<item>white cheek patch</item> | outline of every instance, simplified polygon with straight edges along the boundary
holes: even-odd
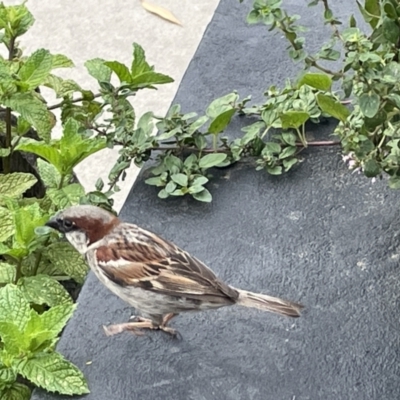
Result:
[[[86,236],[83,232],[77,231],[73,231],[65,234],[65,235],[67,239],[70,243],[80,254],[84,254],[87,252],[88,248],[88,240]]]

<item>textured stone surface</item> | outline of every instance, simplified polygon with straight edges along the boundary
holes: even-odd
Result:
[[[292,173],[283,177],[271,177],[245,164],[216,172],[210,188],[215,199],[210,206],[187,199],[158,200],[154,187],[145,186],[141,177],[136,183],[121,214],[122,218],[162,234],[204,261],[230,284],[255,291],[260,291],[302,302],[307,307],[301,319],[293,320],[258,311],[235,307],[192,315],[181,315],[171,324],[180,330],[184,340],[176,342],[158,331],[140,339],[128,333],[107,339],[100,328],[103,324],[126,321],[132,313],[129,307],[105,289],[90,274],[79,299],[79,307],[60,341],[59,350],[85,371],[92,393],[85,398],[92,400],[127,399],[222,400],[250,399],[255,400],[326,400],[347,399],[392,400],[400,397],[399,372],[399,311],[400,275],[398,264],[400,259],[398,193],[388,190],[384,182],[372,183],[367,179],[349,172],[340,160],[338,149],[319,149],[308,152],[304,162]],[[202,111],[210,100],[236,87],[242,94],[259,93],[271,82],[280,82],[296,69],[286,58],[284,42],[277,36],[267,35],[264,27],[245,27],[244,18],[247,7],[228,0],[222,0],[198,50],[184,78],[176,99],[185,109]],[[288,7],[305,16],[306,23],[316,25],[317,9],[304,9],[294,1],[287,1]],[[37,391],[34,400],[48,400],[60,397]],[[322,37],[323,27],[314,27],[312,44]],[[350,14],[345,1],[336,3],[342,15]],[[233,135],[245,121],[236,119],[229,133]],[[331,131],[332,125],[318,128],[314,135]]]

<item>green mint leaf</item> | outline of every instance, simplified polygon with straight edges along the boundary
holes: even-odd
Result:
[[[146,62],[145,53],[143,49],[139,44],[135,43],[133,45],[134,48],[133,53],[133,59],[131,67],[131,73],[132,77],[136,77],[144,73],[153,71],[153,67],[149,67],[151,66]]]
[[[25,334],[25,332],[20,330],[14,323],[0,320],[0,334],[1,340],[4,346],[4,350],[7,355],[14,356],[18,356],[21,352],[25,352],[29,350],[29,338]]]
[[[2,2],[1,15],[1,26],[0,30],[7,27],[11,35],[17,37],[23,35],[31,27],[35,20],[33,16],[24,4],[20,5],[12,6],[4,6]]]
[[[98,58],[97,58],[90,60],[86,61],[84,65],[87,69],[90,75],[100,82],[110,82],[112,70],[108,67],[105,64],[105,60]]]
[[[121,83],[129,83],[131,80],[131,74],[127,66],[117,61],[108,61],[104,62],[104,66],[105,65],[111,69],[118,77]]]
[[[34,175],[27,173],[23,173],[18,172],[4,175],[0,175],[0,197],[5,196],[13,198],[17,198],[21,196],[24,192],[33,186],[37,181]]]
[[[40,177],[47,188],[57,188],[59,185],[61,180],[61,176],[55,166],[48,162],[47,162],[40,158],[38,158],[37,161],[37,165]]]
[[[35,128],[40,138],[46,141],[50,141],[50,133],[55,124],[55,118],[54,114],[47,110],[46,105],[36,96],[30,92],[26,92],[24,93],[16,93],[8,98],[4,98],[4,105],[19,113],[21,116]]]
[[[47,194],[53,203],[59,209],[63,209],[70,206],[78,204],[81,197],[85,195],[85,191],[82,185],[78,183],[74,183],[76,184],[71,184],[66,186],[61,189],[57,189],[53,188],[47,190]]]
[[[3,262],[0,262],[0,284],[11,283],[13,283],[15,279],[16,273],[16,266],[14,265]],[[1,228],[1,223],[0,225],[0,230]],[[1,217],[0,215],[0,219],[1,221]]]
[[[28,58],[22,66],[18,74],[20,79],[24,82],[28,84],[30,90],[34,89],[39,86],[45,81],[51,70],[53,61],[53,57],[51,55],[48,50],[43,49],[39,49],[30,56]]]
[[[281,175],[282,173],[282,168],[281,166],[269,167],[271,166],[266,166],[266,169],[269,174],[274,175]]]
[[[13,235],[15,231],[14,223],[14,219],[12,213],[8,209],[1,207],[0,208],[0,242],[3,242]],[[1,272],[0,275],[1,277]]]
[[[43,158],[56,167],[60,172],[61,168],[62,162],[59,152],[55,146],[41,142],[28,138],[22,138],[16,148],[17,150],[29,152],[37,155]]]
[[[12,322],[19,330],[24,331],[25,328],[30,318],[30,307],[28,302],[25,298],[21,292],[18,287],[12,284],[9,284],[4,287],[0,289],[0,321],[8,322]]]
[[[69,243],[62,242],[58,242],[52,244],[47,247],[46,251],[46,255],[57,269],[57,270],[66,275],[72,278],[79,283],[83,283],[86,276],[89,268],[86,263],[84,259]]]
[[[49,215],[43,213],[38,203],[33,203],[28,206],[22,207],[14,211],[15,237],[15,241],[23,248],[27,249],[31,243],[36,237],[35,228],[43,225],[48,221]]]
[[[172,78],[166,75],[160,73],[149,71],[151,72],[145,72],[140,75],[132,77],[131,82],[129,86],[133,88],[133,89],[137,88],[152,87],[153,85],[170,83],[175,81]]]
[[[37,275],[35,276],[23,277],[18,281],[18,285],[21,291],[29,302],[36,304],[45,304],[51,307],[57,306],[58,305],[73,302],[69,294],[66,290],[58,281],[47,275]]]
[[[41,322],[43,327],[50,329],[55,337],[61,332],[64,327],[73,314],[73,313],[76,308],[76,304],[72,303],[70,297],[67,304],[65,303],[54,306],[38,316]]]
[[[29,400],[31,397],[31,392],[28,386],[25,385],[17,382],[14,382],[11,386],[3,390],[1,394],[1,400]]]
[[[51,69],[66,68],[74,67],[74,64],[71,59],[70,59],[66,56],[62,54],[54,54],[56,55],[51,55],[52,62],[51,67]]]
[[[51,392],[58,392],[67,395],[78,395],[90,393],[88,387],[82,372],[78,368],[68,361],[63,358],[60,353],[39,353],[32,358],[15,361],[15,367],[22,376],[36,385],[45,389]]]
[[[17,378],[17,376],[15,372],[12,368],[8,367],[7,367],[0,362],[0,392],[7,387],[15,382]]]

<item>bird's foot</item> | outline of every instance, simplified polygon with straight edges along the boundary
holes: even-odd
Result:
[[[167,326],[167,325],[171,319],[175,317],[178,314],[170,313],[165,315],[164,316],[162,322],[158,329],[162,330],[164,332],[169,334],[175,338],[182,338],[182,336],[179,332],[178,330],[172,328]]]
[[[151,323],[151,320],[150,319],[135,315],[132,315],[129,319],[129,321],[136,322],[146,322],[150,321]]]
[[[158,325],[154,323],[151,319],[144,318],[139,316],[134,316],[130,318],[133,322],[124,323],[111,325],[107,326],[102,326],[107,336],[112,336],[123,332],[128,331],[138,336],[143,336],[144,334],[143,329],[160,330],[176,338],[181,336],[177,330],[165,325],[176,315],[174,314],[167,314],[163,319],[162,324]]]
[[[165,326],[161,325],[157,328],[157,329],[161,330],[166,333],[170,335],[174,338],[181,339],[182,337],[182,336],[179,331],[170,327]]]
[[[142,319],[139,321],[131,322],[111,325],[107,326],[102,326],[107,336],[112,336],[123,332],[128,331],[138,336],[143,336],[144,334],[143,329],[157,329],[151,320]]]

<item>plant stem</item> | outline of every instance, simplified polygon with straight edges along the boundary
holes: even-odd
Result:
[[[5,111],[6,134],[5,139],[5,148],[11,149],[10,150],[10,154],[7,156],[3,158],[3,173],[8,175],[11,171],[11,154],[12,156],[11,147],[12,137],[11,114],[11,110],[8,106]]]
[[[307,142],[305,130],[305,125],[303,122],[302,127],[302,135],[304,146],[307,147]]]
[[[298,147],[304,147],[315,146],[313,147],[322,146],[336,146],[342,143],[339,141],[307,141],[304,145],[301,133],[299,131],[299,137],[301,141],[294,144]],[[223,148],[217,148],[215,152],[214,149],[202,149],[201,152],[208,153],[218,152],[219,153],[229,153],[229,149]],[[157,150],[165,151],[172,150],[178,150],[182,148],[175,146],[161,146],[154,149]],[[196,148],[185,148],[184,151],[200,152],[200,150]]]
[[[381,148],[384,143],[386,139],[386,135],[382,135],[382,138],[377,147],[379,149]]]
[[[119,180],[120,177],[124,171],[125,170],[121,170],[115,177],[113,180],[108,183],[109,187],[108,189],[109,191],[113,190]]]
[[[42,258],[42,251],[39,251],[36,257],[35,263],[32,272],[33,276],[36,276],[38,271],[39,266]],[[44,242],[42,248],[43,249],[47,247],[50,238],[48,237]]]
[[[98,133],[102,136],[107,136],[107,132],[100,129],[94,126],[90,126],[87,128],[95,131]]]
[[[62,189],[64,183],[65,175],[61,175],[60,184],[59,182],[58,189]]]
[[[307,57],[307,62],[308,62],[314,67],[327,74],[329,74],[333,76],[342,77],[344,76],[344,74],[340,72],[335,72],[331,70],[325,68],[318,64],[313,58],[309,57]]]
[[[5,139],[5,148],[10,148],[10,154],[6,157],[3,158],[3,173],[8,175],[11,171],[11,163],[12,151],[11,147],[12,137],[11,110],[8,106],[5,111],[6,134]],[[8,56],[8,61],[12,61],[14,57],[15,42],[16,38],[12,37],[9,44],[8,51],[9,51]]]
[[[46,108],[49,110],[51,110],[59,108],[64,104],[64,101],[61,102],[53,105],[52,105]],[[85,100],[84,97],[80,97],[75,99],[70,100],[72,104],[73,103],[76,103]],[[101,93],[97,93],[93,95],[93,98],[97,98],[102,96],[102,94]]]
[[[183,150],[188,151],[197,152],[212,153],[216,152],[221,153],[228,153],[230,149],[220,148],[216,148],[214,151],[214,148],[210,149],[204,149],[200,150],[200,149],[194,147],[190,148],[189,147],[187,148],[183,148]],[[177,146],[159,146],[154,149],[155,151],[159,151],[159,150],[163,151],[174,150],[182,150],[182,148]]]
[[[261,136],[261,139],[265,138],[264,137],[268,132],[271,127],[272,126],[267,126],[267,127],[264,131]]]
[[[19,280],[22,276],[22,259],[19,259],[16,268],[16,273],[15,277],[14,284],[17,284]]]
[[[336,146],[341,144],[341,142],[339,141],[310,141],[312,142],[307,142],[307,145],[308,147],[313,146],[317,147],[318,146]],[[295,145],[298,147],[304,147],[303,143],[296,143]]]
[[[330,24],[334,32],[335,36],[336,36],[343,42],[342,36],[341,36],[336,24],[331,22],[330,23]],[[330,11],[330,6],[329,8],[328,0],[322,0],[322,2],[324,6],[325,11]]]
[[[217,136],[215,133],[213,136],[213,151],[216,152],[217,152],[218,147],[217,149],[218,144],[217,141]]]
[[[304,125],[303,123],[302,130],[301,132],[300,129],[296,128],[297,133],[299,138],[301,142],[302,147],[306,148],[307,147],[307,143],[305,139]]]

